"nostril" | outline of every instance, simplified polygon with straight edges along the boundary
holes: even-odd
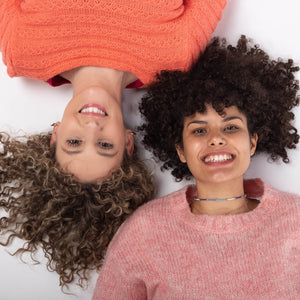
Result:
[[[100,123],[93,121],[87,121],[89,122],[85,122],[86,126],[93,127],[99,127],[100,125]]]
[[[211,146],[222,145],[224,145],[224,140],[221,138],[215,138],[211,140],[210,143]]]

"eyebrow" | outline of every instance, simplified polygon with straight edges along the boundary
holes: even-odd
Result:
[[[229,121],[237,119],[241,121],[242,123],[243,121],[244,120],[240,117],[236,116],[230,116],[232,117],[228,117],[222,120],[222,123],[225,123]],[[195,120],[190,122],[189,122],[187,126],[187,127],[192,124],[206,124],[209,122],[200,120]]]
[[[62,151],[69,155],[74,155],[82,153],[82,151],[74,150],[76,151],[70,151],[62,147],[61,146]],[[114,153],[109,153],[101,152],[97,151],[97,154],[101,155],[99,156],[109,157],[113,157],[117,155],[118,151],[117,151]]]

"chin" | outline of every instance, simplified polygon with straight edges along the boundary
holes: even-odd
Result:
[[[235,176],[231,174],[224,174],[217,173],[219,174],[207,175],[204,180],[199,180],[201,181],[209,183],[214,183],[216,184],[229,182],[236,181],[243,179],[243,174],[241,175],[237,175]]]

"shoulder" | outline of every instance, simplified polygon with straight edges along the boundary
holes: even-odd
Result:
[[[136,244],[136,240],[142,241],[155,239],[158,231],[159,233],[165,224],[175,217],[173,212],[175,207],[182,204],[182,203],[186,203],[186,195],[189,185],[179,190],[163,197],[153,200],[143,205],[134,212],[121,226],[115,235],[111,243],[112,247],[117,244],[130,243]]]
[[[272,186],[264,181],[260,179],[253,179],[244,181],[245,193],[249,196],[255,198],[261,198],[261,204],[266,210],[276,214],[285,215],[294,215],[300,217],[300,195],[286,191],[282,191]]]
[[[184,2],[184,4],[186,12],[190,12],[197,20],[199,22],[203,22],[203,19],[207,20],[207,22],[211,25],[221,19],[222,15],[222,13],[228,1],[224,0],[217,0],[213,1],[209,0],[188,0]]]
[[[160,198],[148,202],[140,207],[132,216],[132,218],[139,218],[140,215],[144,216],[147,215],[151,216],[151,214],[164,213],[167,208],[167,210],[175,206],[179,202],[185,201],[186,199],[186,195],[192,186],[188,185],[176,191],[166,195]]]
[[[300,195],[292,192],[284,191],[278,189],[266,183],[264,183],[265,194],[270,197],[272,197],[276,199],[279,202],[284,205],[287,205],[296,206],[300,207]]]
[[[288,212],[293,215],[297,216],[300,223],[300,196],[299,194],[283,191],[278,190],[274,188],[273,187],[273,192],[275,193],[278,203],[278,209],[283,212]]]
[[[281,198],[294,199],[294,201],[296,201],[300,199],[300,195],[298,194],[280,190],[274,187],[263,180],[259,178],[255,178],[253,179],[248,179],[244,180],[244,186],[245,192],[249,197],[276,198],[274,199]]]
[[[139,225],[141,224],[146,225],[150,224],[153,225],[153,221],[158,220],[164,217],[171,215],[174,207],[183,202],[186,202],[186,194],[189,187],[190,186],[186,186],[179,190],[157,199],[151,201],[143,205],[134,212],[124,223],[124,227],[129,227]]]

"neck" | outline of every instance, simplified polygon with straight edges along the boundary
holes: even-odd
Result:
[[[219,215],[235,214],[244,213],[254,209],[253,202],[246,198],[235,199],[237,200],[227,201],[193,201],[191,206],[192,212],[196,214]],[[238,178],[240,179],[231,181],[219,183],[196,182],[197,188],[197,198],[216,199],[223,199],[232,198],[244,195],[243,178]]]
[[[104,90],[112,97],[121,103],[123,89],[132,82],[137,79],[133,74],[128,72],[117,70],[110,68],[101,67],[93,66],[83,66],[62,73],[61,76],[68,80],[72,83],[73,87],[73,97],[81,93],[81,92],[90,88],[100,88]]]

